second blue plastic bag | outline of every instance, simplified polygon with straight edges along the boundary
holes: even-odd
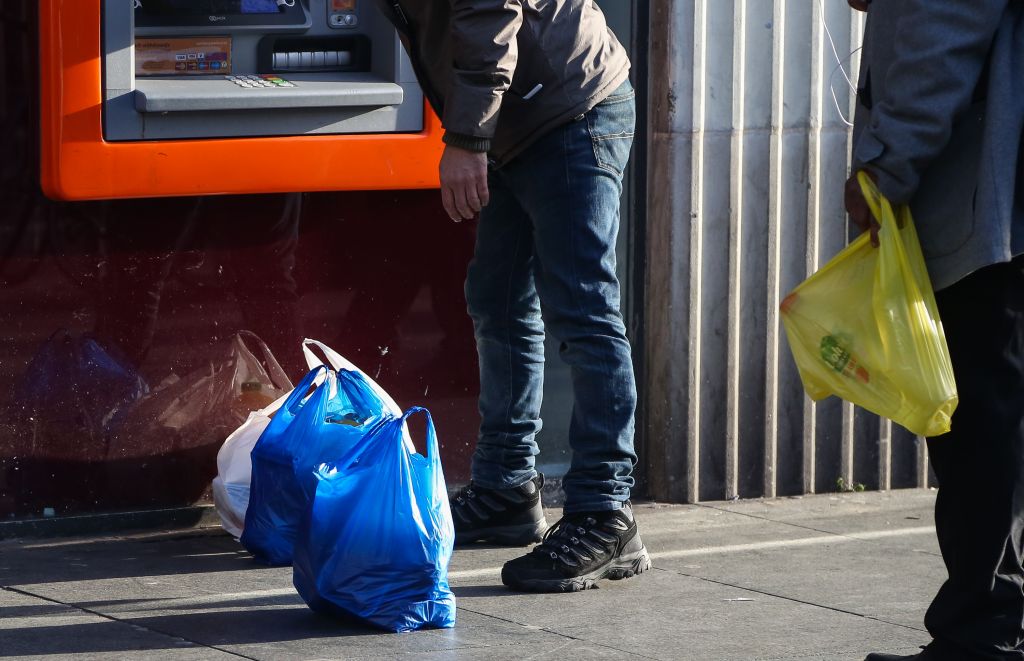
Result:
[[[400,418],[386,417],[373,428],[344,459],[333,466],[320,467],[315,497],[300,530],[295,549],[293,579],[297,591],[313,610],[359,620],[386,630],[400,632],[428,627],[453,628],[456,614],[455,598],[448,585],[448,568],[454,546],[454,530],[438,448],[438,440],[428,411],[413,407]],[[403,438],[403,429],[409,416],[422,411],[427,417],[427,456],[416,453]]]
[[[273,417],[252,450],[252,474],[250,496],[241,543],[259,561],[272,565],[290,565],[298,524],[316,488],[315,470],[321,463],[340,460],[373,425],[382,414],[384,404],[361,374],[345,370],[334,371],[322,366],[310,371]]]

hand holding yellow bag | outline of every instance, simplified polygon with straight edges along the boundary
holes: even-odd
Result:
[[[857,177],[872,213],[881,226],[878,249],[872,246],[867,231],[786,297],[781,306],[783,324],[806,391],[816,401],[833,394],[891,420],[922,436],[935,436],[950,431],[950,419],[958,401],[951,362],[934,296],[908,206],[902,206],[896,211],[863,171]]]

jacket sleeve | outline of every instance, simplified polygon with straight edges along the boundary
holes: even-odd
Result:
[[[446,132],[444,139],[446,143],[476,151],[488,151],[494,134],[503,95],[510,86],[518,58],[516,36],[522,24],[522,11],[521,0],[449,0],[452,8],[451,21],[453,52],[453,85],[445,101],[442,122]]]
[[[948,144],[955,122],[969,107],[986,62],[990,47],[1010,0],[895,0],[903,5],[894,34],[899,35],[892,63],[877,63],[874,71],[885,72],[883,96],[874,98],[869,124],[861,130],[853,151],[854,169],[868,167],[877,174],[880,190],[895,203],[908,203],[917,190],[923,173]]]

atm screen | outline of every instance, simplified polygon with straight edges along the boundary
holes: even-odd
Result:
[[[265,14],[277,14],[284,10],[285,3],[279,5],[277,0],[143,0],[139,8],[143,13],[161,15],[212,15]]]
[[[181,25],[201,25],[244,26],[300,24],[306,19],[300,4],[301,0],[138,0],[136,7],[136,23],[144,27],[155,27]]]

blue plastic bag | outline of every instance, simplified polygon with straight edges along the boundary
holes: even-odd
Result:
[[[340,460],[382,415],[384,405],[361,374],[345,370],[333,371],[321,365],[308,373],[273,417],[251,451],[252,473],[250,495],[241,542],[259,561],[272,565],[290,564],[298,524],[316,488],[315,470],[321,463]]]
[[[318,469],[319,482],[308,515],[304,517],[295,548],[293,582],[300,596],[315,611],[357,619],[386,630],[400,632],[428,627],[451,628],[455,624],[456,602],[448,584],[448,568],[454,545],[454,530],[433,422],[425,409],[415,407],[400,418],[385,417],[338,463]],[[410,450],[402,435],[407,418],[421,411],[428,417],[427,457]]]

